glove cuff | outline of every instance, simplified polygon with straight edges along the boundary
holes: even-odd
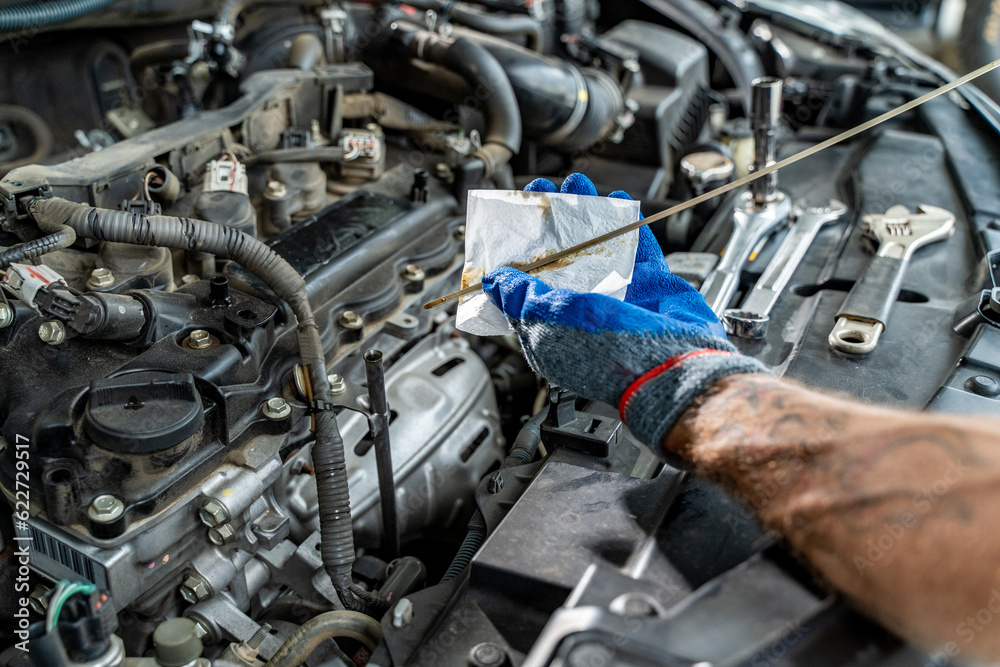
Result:
[[[720,379],[729,375],[753,373],[770,373],[769,369],[757,360],[734,351],[710,349],[705,348],[692,351],[673,357],[663,364],[643,375],[632,383],[622,396],[619,406],[619,413],[622,420],[639,440],[658,449],[671,428],[694,399]]]

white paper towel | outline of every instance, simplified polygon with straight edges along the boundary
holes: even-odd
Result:
[[[485,273],[504,265],[523,265],[637,221],[639,216],[639,202],[601,197],[514,191],[478,190],[469,192],[468,213],[466,227],[466,258],[461,287],[479,283]],[[623,299],[632,277],[638,240],[637,230],[535,271],[532,275],[554,288],[566,288],[581,292],[592,292]],[[502,313],[487,295],[480,293],[463,298],[458,308],[457,328],[473,335],[503,335],[511,330]]]

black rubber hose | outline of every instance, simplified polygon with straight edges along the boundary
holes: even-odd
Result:
[[[297,336],[302,364],[308,369],[313,392],[312,399],[326,405],[330,400],[324,352],[303,279],[290,264],[265,244],[237,229],[204,221],[166,216],[146,216],[128,212],[96,208],[57,198],[33,198],[27,208],[43,232],[56,233],[68,226],[82,238],[210,253],[237,262],[267,284],[278,297],[287,302],[298,321]],[[315,414],[315,441],[312,452],[318,495],[322,561],[345,607],[366,609],[373,603],[360,588],[353,585],[351,573],[355,557],[348,483],[343,442],[333,412],[322,409]]]
[[[334,638],[349,638],[360,642],[372,653],[382,640],[383,633],[380,624],[366,615],[351,611],[337,610],[324,613],[306,622],[294,632],[288,638],[266,664],[266,667],[300,667],[324,641]]]
[[[568,62],[540,55],[512,43],[490,37],[481,37],[475,40],[494,57],[507,74],[516,95],[525,134],[535,140],[571,152],[589,147],[608,136],[616,127],[617,119],[625,111],[625,101],[619,85],[608,74],[596,69],[581,69]]]
[[[543,26],[532,17],[523,15],[490,15],[459,4],[452,7],[449,15],[452,22],[487,34],[505,37],[516,36],[525,36],[527,48],[535,51],[542,51],[544,36]],[[420,9],[442,12],[446,5],[438,0],[408,0],[407,4]]]
[[[75,242],[76,234],[71,228],[66,227],[54,233],[35,240],[0,249],[0,270],[5,269],[11,264],[31,260],[51,252],[71,246]]]
[[[0,163],[0,176],[17,167],[35,163],[44,158],[52,151],[54,144],[54,137],[48,125],[38,114],[23,106],[6,104],[0,104],[0,123],[19,125],[27,129],[31,135],[34,143],[34,149],[32,153],[24,157]]]
[[[468,532],[448,569],[441,579],[442,583],[455,579],[464,571],[486,540],[487,535],[485,526],[470,525]],[[472,523],[476,523],[477,517],[482,524],[482,516],[478,509]]]
[[[519,151],[522,138],[522,124],[516,96],[510,81],[503,69],[494,57],[482,47],[467,38],[460,37],[452,42],[445,41],[432,32],[406,28],[400,25],[395,32],[395,37],[411,55],[430,63],[439,65],[461,76],[472,90],[477,102],[481,103],[487,125],[482,148],[471,156],[482,160],[486,177],[491,176],[502,167]]]
[[[169,64],[179,60],[183,60],[189,56],[190,43],[185,40],[162,40],[140,46],[133,50],[130,56],[130,69],[137,80],[141,81],[144,70],[148,67],[164,64]]]
[[[541,433],[540,426],[547,416],[548,410],[547,407],[527,421],[522,427],[515,438],[514,442],[508,455],[501,465],[502,469],[514,466],[528,464],[533,460],[541,440]]]
[[[548,414],[547,407],[526,421],[516,436],[510,452],[501,465],[501,469],[531,463],[541,441],[540,426]],[[465,569],[485,542],[487,535],[485,520],[480,510],[477,510],[470,522],[467,534],[448,569],[441,580],[442,583],[458,577]]]
[[[0,32],[5,32],[60,23],[92,12],[112,4],[118,0],[55,0],[0,8]]]

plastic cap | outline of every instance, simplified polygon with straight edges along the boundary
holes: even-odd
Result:
[[[153,635],[154,651],[156,662],[164,667],[183,667],[202,656],[203,646],[197,632],[197,627],[194,621],[188,618],[173,618],[158,625]]]

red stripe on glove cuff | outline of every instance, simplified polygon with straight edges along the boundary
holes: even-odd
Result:
[[[717,354],[732,355],[730,351],[710,349],[701,349],[678,355],[671,358],[661,365],[642,375],[629,386],[622,396],[619,406],[619,413],[621,421],[625,424],[625,412],[629,401],[636,392],[646,383],[654,378],[692,358],[710,354]]]

